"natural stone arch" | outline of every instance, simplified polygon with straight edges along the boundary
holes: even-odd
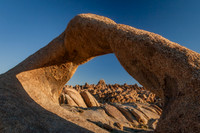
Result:
[[[0,100],[1,104],[0,109],[0,131],[18,131],[22,132],[27,131],[56,132],[79,131],[90,132],[88,131],[101,132],[105,131],[81,118],[61,108],[58,103],[58,97],[64,84],[71,78],[79,65],[84,63],[97,56],[110,53],[114,53],[122,65],[132,77],[134,77],[138,82],[164,99],[164,110],[156,130],[158,132],[200,132],[200,125],[199,114],[200,106],[199,102],[200,90],[200,54],[197,53],[170,41],[156,34],[131,27],[126,25],[118,24],[108,18],[92,14],[79,14],[69,22],[68,26],[64,32],[46,46],[6,73],[0,76]],[[37,120],[43,123],[35,123],[34,120]]]

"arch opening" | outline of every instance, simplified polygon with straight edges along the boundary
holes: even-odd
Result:
[[[125,83],[130,84],[135,84],[135,83],[139,85],[139,84],[134,78],[129,75],[121,65],[117,59],[114,54],[108,54],[104,55],[96,57],[88,62],[79,66],[76,71],[74,75],[72,77],[66,84],[67,85],[73,85],[71,86],[79,85],[83,85],[87,82],[89,84],[97,84],[99,80],[103,79],[104,80],[105,80],[107,84],[116,84],[114,83],[123,84]]]
[[[75,113],[80,113],[82,117],[86,118],[88,121],[91,121],[102,128],[104,124],[108,124],[110,126],[115,128],[118,128],[113,124],[112,123],[116,123],[117,121],[111,120],[110,114],[106,112],[107,110],[106,109],[107,106],[110,106],[116,109],[117,111],[121,112],[121,114],[122,116],[125,117],[126,123],[123,122],[124,119],[119,119],[118,122],[120,122],[123,125],[128,128],[134,130],[137,128],[141,130],[150,130],[153,131],[155,128],[162,111],[162,103],[161,103],[161,99],[151,92],[145,89],[145,88],[140,85],[140,86],[138,86],[139,84],[136,84],[136,82],[134,81],[134,78],[129,75],[124,69],[121,65],[117,59],[114,54],[102,55],[103,56],[96,57],[88,62],[79,66],[79,68],[77,68],[77,71],[75,72],[74,76],[68,81],[67,85],[64,86],[63,91],[61,93],[60,97],[59,97],[59,102],[61,106],[62,107]],[[149,114],[152,114],[152,116],[141,116],[141,117],[136,117],[138,114],[129,113],[128,111],[130,111],[131,112],[131,109],[130,110],[125,108],[133,108],[140,112],[139,113],[147,114],[142,111],[142,110],[149,112]],[[110,82],[108,84],[107,79],[110,79],[116,76],[120,77],[120,78],[116,78]],[[132,82],[126,82],[126,80],[125,79],[129,79],[125,77],[125,76],[130,76]],[[93,115],[97,116],[95,118],[91,117],[90,115],[88,116],[88,113],[91,113],[92,111]],[[105,111],[105,113],[103,114],[100,113],[99,111]],[[112,69],[114,69],[113,67],[118,67],[117,69],[113,70]],[[126,113],[129,113],[129,117],[126,116]],[[139,107],[143,109],[141,110],[136,108]],[[142,129],[142,127],[146,127],[147,129]],[[105,66],[109,66],[110,65],[111,68],[109,68]],[[108,77],[105,78],[101,78],[106,76],[108,76]],[[134,128],[132,127],[130,125],[133,125],[134,126]],[[80,69],[80,67],[83,67],[83,69]],[[76,73],[79,73],[79,75],[76,75]],[[78,80],[76,80],[76,78],[80,78]],[[120,108],[118,105],[122,105]],[[127,112],[123,112],[125,109]],[[140,120],[142,117],[143,121]],[[80,71],[85,71],[82,73]],[[122,75],[122,73],[125,73],[124,75]],[[119,82],[119,81],[124,81],[124,82]],[[123,76],[124,76],[125,79],[123,79]],[[70,82],[70,80],[74,80]],[[123,129],[119,129],[123,131]],[[116,66],[119,65],[120,67]],[[126,123],[129,123],[129,125],[127,124]],[[98,72],[95,72],[95,71],[98,71]],[[80,75],[80,72],[82,75]],[[77,83],[77,81],[80,81]],[[124,131],[125,131],[125,128],[124,128]],[[98,104],[95,103],[97,102]],[[118,74],[116,74],[118,72]]]

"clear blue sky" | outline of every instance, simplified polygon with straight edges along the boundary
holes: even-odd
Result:
[[[92,13],[109,17],[118,23],[126,24],[138,28],[153,32],[161,35],[170,40],[178,43],[197,52],[200,52],[200,0],[0,0],[0,73],[4,73],[11,68],[39,49],[47,44],[54,38],[64,31],[68,23],[76,14],[85,13]],[[113,54],[100,56],[83,65],[78,68],[76,73],[68,83],[73,85],[78,84],[83,84],[86,82],[96,84],[100,79],[104,79],[108,83],[112,84],[117,83],[124,84],[122,83],[134,84],[136,82],[121,66]]]

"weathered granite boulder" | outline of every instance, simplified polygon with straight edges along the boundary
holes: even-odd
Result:
[[[148,119],[144,113],[139,110],[135,108],[131,108],[130,111],[136,118],[139,123],[142,123],[146,125],[148,123]]]
[[[147,109],[143,108],[139,108],[139,109],[147,118],[149,120],[153,118],[154,119],[159,119],[160,117],[158,114],[151,111]]]
[[[71,98],[73,97],[71,97],[67,94],[63,95],[65,96],[65,102],[64,103],[69,105],[72,106],[82,107],[83,106],[79,106],[81,105],[76,103],[78,102],[75,102],[75,100]],[[85,107],[85,104],[82,105]]]
[[[136,122],[136,117],[133,115],[131,113],[128,109],[125,108],[127,107],[125,107],[121,105],[122,106],[118,105],[116,106],[119,111],[126,117],[126,119],[132,123],[133,123],[134,126],[138,126],[139,124],[137,120]]]
[[[84,100],[86,105],[88,106],[86,107],[95,107],[96,105],[96,107],[100,106],[100,105],[96,99],[87,91],[84,91],[80,93]]]
[[[124,122],[128,122],[128,121],[122,113],[114,106],[109,104],[105,104],[104,108],[107,114],[112,117],[116,119]]]
[[[82,107],[86,108],[87,106],[84,101],[82,97],[79,93],[79,92],[72,88],[69,88],[65,87],[64,90],[65,94],[68,94],[66,95],[65,95],[67,102],[68,100],[68,104],[72,103],[73,102],[69,102],[73,100],[75,104],[76,104],[80,107]]]
[[[59,106],[58,99],[63,86],[72,76],[79,65],[84,63],[97,56],[110,53],[114,53],[122,65],[130,75],[134,77],[139,83],[161,97],[163,99],[164,106],[161,118],[157,124],[156,132],[200,132],[200,121],[199,117],[200,99],[200,54],[186,48],[168,40],[156,34],[142,30],[137,29],[126,25],[118,24],[108,18],[92,14],[80,14],[73,18],[69,23],[65,31],[46,46],[4,74],[0,75],[0,131],[3,132],[92,132],[107,132],[89,121],[88,122],[84,119],[67,111]]]

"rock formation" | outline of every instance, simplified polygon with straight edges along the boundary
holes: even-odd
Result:
[[[74,89],[75,88],[65,86],[62,93],[61,94],[59,98],[59,103],[62,104],[66,104],[72,106],[87,108],[88,107],[96,107],[100,106],[97,100],[87,91],[83,91],[80,93]]]
[[[109,85],[105,84],[105,81],[102,80],[101,79],[97,85],[91,84],[91,85],[87,83],[84,85],[77,85],[74,87],[67,85],[66,84],[65,88],[73,88],[79,92],[81,93],[82,92],[87,91],[91,93],[99,102],[104,103],[133,103],[137,102],[144,103],[153,103],[161,107],[162,107],[162,103],[160,98],[158,97],[153,93],[147,90],[143,87],[139,87],[137,84],[133,85],[126,85],[128,84],[120,85],[119,84]],[[63,93],[65,93],[64,91],[63,89]],[[65,102],[60,102],[63,103]]]
[[[103,97],[97,101],[89,92],[94,92],[95,89],[100,90],[99,94],[104,95],[105,91],[109,89],[107,87],[115,88],[112,91],[118,92],[118,89],[114,87],[122,87],[124,91],[120,91],[118,94],[124,93],[125,97],[131,95],[126,92],[128,90],[134,89],[134,91],[145,91],[143,87],[139,87],[136,85],[117,85],[119,84],[111,85],[106,85],[104,80],[100,80],[98,84],[94,85],[95,84],[89,85],[87,82],[84,86],[77,85],[74,87],[67,85],[64,87],[59,99],[61,106],[69,111],[79,115],[101,127],[102,127],[109,131],[117,131],[129,132],[138,131],[138,129],[145,131],[151,131],[156,128],[158,120],[160,117],[162,110],[157,106],[153,103],[149,103],[142,101],[132,102],[128,102],[124,103],[119,101],[115,103],[110,102],[110,105],[105,101]],[[76,104],[78,99],[74,98],[73,99],[74,95],[69,95],[73,92],[79,97],[79,92],[83,98],[79,98],[79,99],[83,99],[88,108],[85,107],[80,104]],[[145,95],[150,92],[146,91],[147,92],[142,94]],[[98,101],[103,101],[99,105]],[[137,86],[138,90],[133,87]],[[107,95],[112,95],[112,92]],[[128,131],[127,130],[128,127]]]
[[[87,91],[83,91],[82,93],[81,91],[81,96],[82,96],[88,108],[89,107],[93,107],[98,106],[96,107],[100,106],[97,100]]]
[[[64,90],[66,96],[67,94],[70,98],[66,98],[67,100],[71,98],[76,104],[80,107],[87,107],[82,97],[79,93],[80,92],[78,92],[74,89],[69,88],[65,87]]]
[[[155,132],[200,132],[200,125],[199,111],[200,105],[199,101],[200,93],[200,54],[186,48],[168,40],[156,34],[142,30],[137,29],[126,25],[118,24],[108,18],[92,14],[81,14],[74,17],[69,23],[65,31],[46,46],[4,74],[0,75],[0,131],[3,132],[107,132],[94,124],[85,120],[84,118],[75,115],[59,106],[58,98],[63,86],[72,77],[78,66],[90,60],[94,57],[110,53],[114,53],[125,70],[143,86],[149,89],[164,100],[163,112]]]

